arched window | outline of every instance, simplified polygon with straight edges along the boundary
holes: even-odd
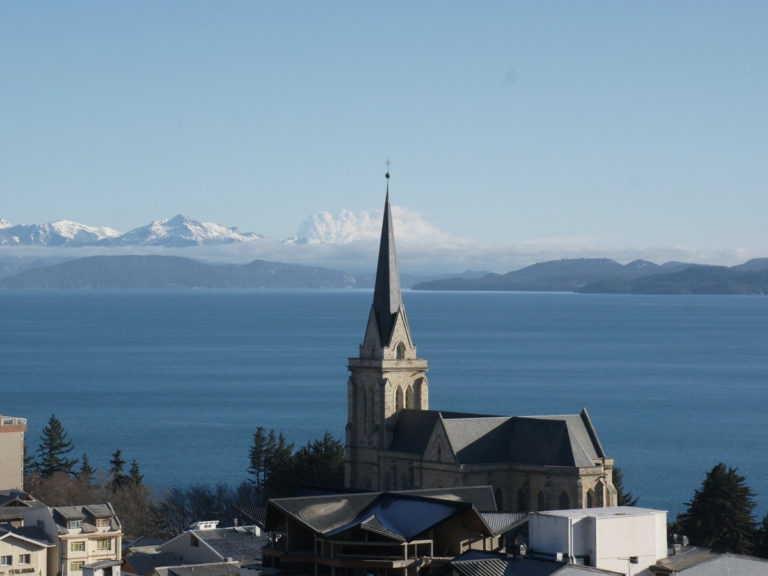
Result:
[[[545,509],[545,502],[544,495],[542,491],[539,491],[537,498],[537,510],[541,511]]]
[[[590,489],[587,493],[586,498],[586,506],[587,508],[591,508],[595,507],[595,498],[593,490]]]
[[[401,360],[405,358],[405,345],[401,342],[399,342],[396,347],[396,358],[397,360]]]
[[[528,500],[526,492],[522,488],[518,490],[517,501],[517,512],[528,512]]]
[[[405,407],[409,409],[415,408],[414,393],[413,386],[408,386],[406,390]]]
[[[367,388],[364,388],[362,392],[363,400],[363,426],[364,434],[366,435],[370,434],[369,404],[370,400],[369,395]]]
[[[498,510],[502,510],[503,508],[503,495],[502,491],[500,487],[496,487],[495,492],[495,496],[497,508]]]
[[[564,491],[560,494],[558,503],[559,507],[560,510],[569,509],[570,507],[570,499],[568,495],[565,491]]]
[[[404,406],[403,392],[401,387],[398,386],[395,393],[395,410],[398,412],[402,410]]]
[[[436,446],[437,458],[438,461],[442,461],[442,447],[440,442],[438,441]]]

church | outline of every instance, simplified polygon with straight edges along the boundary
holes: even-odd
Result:
[[[618,497],[612,481],[613,459],[606,456],[586,410],[579,414],[532,416],[494,416],[430,410],[426,359],[418,358],[402,300],[389,197],[389,176],[387,172],[387,187],[373,301],[358,358],[349,358],[348,403],[345,455],[345,482],[347,487],[364,490],[396,490],[488,485],[493,487],[499,509],[514,512],[616,506]]]

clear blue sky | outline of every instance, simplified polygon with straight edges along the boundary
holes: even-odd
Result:
[[[392,202],[416,213],[445,234],[487,244],[548,243],[558,246],[581,242],[606,251],[674,247],[731,260],[768,255],[766,168],[768,161],[768,2],[666,2],[74,2],[3,2],[0,9],[0,217],[18,225],[64,219],[125,230],[180,213],[280,239],[295,234],[300,224],[312,213],[381,209],[386,157],[392,158]]]

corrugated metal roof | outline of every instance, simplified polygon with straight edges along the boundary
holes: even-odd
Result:
[[[482,512],[481,515],[485,522],[492,531],[494,535],[501,535],[518,526],[528,521],[529,513],[520,512],[516,513],[508,512]]]
[[[444,500],[430,499],[409,495],[386,493],[379,495],[374,502],[348,523],[333,530],[326,532],[325,536],[332,537],[354,529],[368,530],[401,541],[409,541],[433,527],[458,513],[472,507],[468,503]]]

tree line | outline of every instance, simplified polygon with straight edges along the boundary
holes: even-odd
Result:
[[[123,525],[126,541],[143,536],[168,538],[182,532],[195,520],[218,520],[224,525],[231,525],[244,508],[265,505],[268,499],[295,495],[302,484],[342,487],[344,483],[344,445],[329,433],[297,449],[281,433],[259,426],[254,434],[248,455],[247,479],[234,487],[219,483],[214,487],[195,485],[184,488],[173,487],[157,494],[145,486],[139,465],[134,458],[129,468],[118,448],[112,455],[106,475],[93,468],[86,454],[80,459],[70,458],[74,445],[56,416],[52,414],[41,435],[36,457],[25,458],[26,486],[29,493],[50,506],[59,506],[111,502]],[[768,557],[768,513],[759,524],[754,517],[755,497],[745,478],[723,463],[718,463],[707,475],[686,508],[670,526],[670,532],[687,536],[691,544],[720,551]],[[613,479],[619,505],[635,506],[639,499],[625,488],[621,470],[615,466]]]
[[[72,457],[75,447],[60,420],[53,413],[43,430],[34,457],[25,449],[25,489],[33,496],[50,506],[62,506],[111,502],[123,526],[124,538],[129,541],[140,536],[169,538],[182,532],[195,520],[219,520],[222,525],[231,525],[235,519],[245,519],[241,510],[265,504],[268,498],[294,495],[301,484],[343,485],[343,444],[329,433],[295,451],[294,444],[286,441],[284,435],[258,426],[249,454],[248,478],[234,487],[221,483],[214,486],[192,485],[184,488],[174,487],[157,492],[144,485],[142,471],[134,458],[129,466],[120,449],[112,453],[106,473],[94,467],[85,452],[80,459]]]

